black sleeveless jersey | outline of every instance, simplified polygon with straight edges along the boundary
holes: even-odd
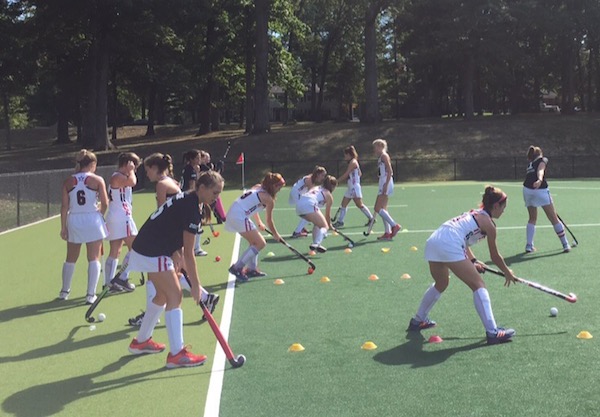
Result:
[[[182,191],[188,191],[190,188],[190,181],[195,180],[193,181],[197,180],[197,175],[196,171],[193,167],[192,165],[188,164],[183,168],[181,176],[181,187]]]
[[[183,232],[187,231],[194,234],[198,233],[201,220],[201,214],[199,208],[199,200],[196,192],[190,192],[186,193],[180,193],[169,199],[154,212],[144,224],[139,231],[132,246],[135,251],[142,255],[150,257],[165,256],[170,256],[177,250],[181,249],[183,245]]]
[[[548,163],[548,159],[545,157],[540,157],[532,161],[528,165],[526,171],[526,176],[523,185],[527,188],[534,189],[533,184],[537,179],[537,169],[541,162],[545,163],[547,168]],[[541,184],[539,188],[540,189],[548,188],[548,185],[545,179],[545,171],[544,173],[544,177]]]

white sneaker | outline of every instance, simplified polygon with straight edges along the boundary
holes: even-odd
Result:
[[[90,305],[92,304],[96,301],[97,297],[95,294],[88,294],[86,297],[86,304]]]
[[[59,294],[58,299],[63,300],[67,300],[69,296],[70,292],[70,290],[61,290]]]

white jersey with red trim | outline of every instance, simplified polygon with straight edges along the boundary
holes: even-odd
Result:
[[[248,217],[265,209],[266,206],[262,203],[259,197],[259,193],[266,191],[261,188],[250,190],[241,196],[236,199],[232,205],[232,208],[236,207],[236,211],[242,211],[246,217]]]
[[[484,209],[478,209],[476,210],[472,210],[449,220],[442,224],[442,227],[450,228],[454,230],[463,238],[466,245],[468,246],[472,246],[487,236],[480,228],[475,217],[475,214],[489,216],[489,215]]]
[[[69,213],[89,213],[98,211],[97,204],[97,191],[91,189],[86,186],[86,182],[90,174],[87,172],[81,172],[73,175],[76,181],[75,187],[68,192],[69,196]]]
[[[360,185],[360,168],[357,163],[356,168],[350,171],[347,182],[348,187],[352,187],[356,185]]]
[[[109,213],[114,214],[121,212],[129,217],[132,213],[132,187],[128,187],[114,188],[109,186],[108,193],[109,201],[109,205],[108,209]],[[116,173],[113,176],[122,174]]]

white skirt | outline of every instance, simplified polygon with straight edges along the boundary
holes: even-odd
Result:
[[[361,198],[361,200],[363,196],[362,193],[362,188],[360,184],[355,184],[353,185],[348,185],[348,187],[344,195],[345,198],[353,199],[356,198]]]
[[[148,257],[131,250],[130,253],[129,262],[126,269],[128,271],[133,271],[151,273],[170,271],[174,270],[174,264],[172,259],[168,256]]]
[[[541,189],[531,189],[523,186],[523,196],[526,207],[543,207],[552,204],[552,198],[550,194],[549,188]]]
[[[426,243],[424,254],[426,260],[434,262],[458,262],[467,259],[465,241],[456,230],[448,227],[440,227],[429,237]]]
[[[78,244],[94,242],[106,238],[108,233],[104,219],[100,213],[100,212],[69,213],[67,217],[68,242]]]
[[[240,210],[239,211],[232,207],[227,214],[225,224],[225,230],[236,233],[242,233],[247,232],[252,230],[256,230],[256,226],[253,221],[246,217],[245,213]]]
[[[115,214],[111,215],[109,211],[106,220],[106,224],[108,231],[108,235],[107,240],[111,241],[116,240],[123,239],[131,236],[135,236],[139,233],[136,225],[132,217],[124,214]]]
[[[391,178],[386,191],[386,195],[389,196],[393,195],[394,187],[393,178]],[[385,178],[380,178],[379,183],[378,191],[378,195],[382,195],[383,193],[383,188],[385,184]]]

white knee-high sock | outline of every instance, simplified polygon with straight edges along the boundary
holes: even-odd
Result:
[[[489,294],[486,288],[480,288],[473,292],[474,304],[478,314],[487,332],[493,332],[497,327],[495,319],[493,313],[490,299]]]
[[[165,321],[168,335],[170,352],[173,356],[182,350],[184,346],[183,333],[183,312],[181,308],[176,308],[165,312]]]
[[[106,260],[105,262],[104,273],[104,285],[108,285],[114,276],[115,276],[118,264],[118,260],[109,256]]]
[[[250,246],[242,255],[235,265],[236,270],[237,269],[241,269],[242,268],[250,262],[251,258],[258,254],[259,250],[254,246]]]
[[[69,292],[70,290],[75,268],[75,263],[72,263],[64,262],[62,270],[62,286],[61,291]]]
[[[360,208],[361,212],[370,220],[371,220],[373,216],[368,207],[364,205]]]
[[[156,289],[152,281],[148,280],[146,284],[146,304],[147,306],[153,303],[153,300],[156,295]]]
[[[429,316],[430,311],[441,296],[442,293],[436,289],[433,283],[426,291],[423,297],[415,317],[419,321],[425,321]]]
[[[559,221],[558,223],[553,226],[556,233],[560,240],[564,247],[569,245],[564,228],[562,222]]]
[[[320,228],[315,226],[313,230],[313,244],[317,246],[321,244],[328,229],[324,228]]]
[[[384,209],[380,209],[378,213],[382,218],[387,225],[388,223],[390,227],[392,227],[396,225],[396,223],[392,218],[388,212]]]
[[[533,247],[534,245],[534,237],[536,229],[536,225],[528,222],[526,227],[526,231],[527,245]]]
[[[152,335],[154,329],[161,315],[165,308],[165,306],[160,306],[151,302],[147,304],[145,313],[137,336],[136,338],[138,342],[143,342],[149,339]]]
[[[122,268],[123,270],[121,274],[121,279],[126,281],[127,280],[129,279],[129,270],[128,265],[130,256],[130,252],[128,252],[125,256],[123,261]]]
[[[345,207],[340,207],[340,212],[338,217],[338,221],[341,222],[343,222],[345,217],[347,213],[347,208]]]
[[[301,218],[294,232],[296,233],[300,233],[307,225],[309,222],[306,220],[302,218]]]
[[[87,295],[93,295],[96,293],[96,289],[100,276],[101,264],[99,260],[89,262],[88,267],[88,280]]]

